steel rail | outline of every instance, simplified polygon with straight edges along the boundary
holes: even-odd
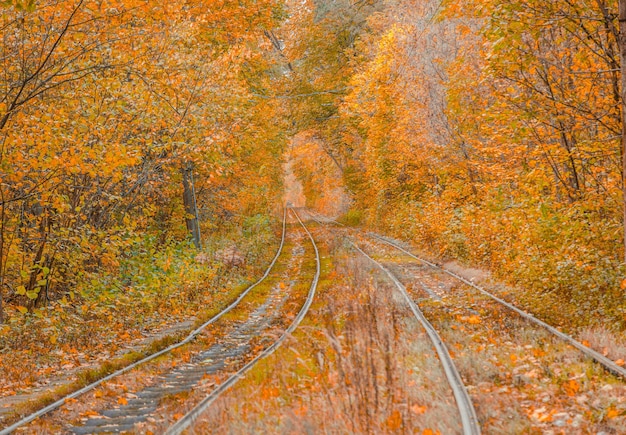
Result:
[[[525,319],[542,327],[551,333],[574,347],[598,363],[611,373],[626,380],[626,368],[620,366],[610,359],[596,351],[592,349],[552,326],[495,295],[494,295],[483,288],[461,276],[445,268],[419,257],[395,243],[374,234],[370,234],[370,236],[382,242],[399,250],[409,256],[431,267],[439,270],[477,290],[484,295],[515,312]]]
[[[409,296],[405,286],[401,283],[395,275],[381,264],[366,253],[358,246],[354,242],[352,244],[361,254],[367,258],[390,278],[405,299],[414,315],[424,328],[435,348],[444,371],[454,395],[461,418],[462,428],[464,435],[479,435],[481,431],[477,416],[469,394],[451,357],[446,346],[433,326],[426,318],[415,302]]]
[[[272,354],[282,343],[298,326],[307,313],[312,303],[320,276],[321,270],[321,265],[319,252],[313,237],[296,212],[292,207],[291,211],[297,219],[307,234],[314,249],[316,260],[316,271],[307,298],[300,311],[294,320],[279,338],[270,346],[264,350],[235,373],[215,389],[192,409],[166,431],[164,435],[178,435],[190,427],[203,412],[205,412],[216,399],[233,385],[260,360]]]
[[[8,435],[17,429],[50,412],[61,407],[69,400],[74,399],[92,390],[106,382],[152,360],[167,353],[179,348],[195,339],[205,328],[218,320],[237,306],[248,293],[266,279],[276,263],[283,249],[285,240],[287,208],[284,208],[281,241],[277,252],[270,264],[261,278],[250,286],[238,296],[236,300],[219,313],[194,330],[183,340],[133,363],[106,376],[82,388],[59,399],[36,412],[28,415],[12,425],[0,430],[0,435]]]
[[[626,368],[620,366],[610,359],[573,338],[554,327],[499,297],[494,295],[483,288],[446,268],[419,257],[397,244],[375,234],[368,235],[378,240],[401,251],[407,255],[431,267],[439,270],[479,291],[484,295],[515,312],[523,318],[542,327],[557,337],[574,347],[599,364],[606,370],[616,376],[626,380]],[[343,226],[342,224],[333,219],[328,218],[328,221]]]

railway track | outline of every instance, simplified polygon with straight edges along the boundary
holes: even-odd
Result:
[[[255,366],[257,362],[270,355],[279,348],[283,342],[298,326],[308,311],[314,298],[321,271],[320,255],[314,239],[312,235],[305,225],[296,211],[292,209],[292,212],[308,236],[315,253],[316,261],[316,271],[309,290],[306,300],[301,309],[293,321],[280,337],[271,345],[264,350],[221,384],[165,432],[165,435],[177,435],[182,433],[193,425],[193,424],[211,405],[222,394],[232,386],[247,372]]]
[[[35,412],[25,416],[18,421],[0,430],[0,435],[7,435],[52,412],[58,409],[106,383],[115,379],[156,359],[172,352],[190,343],[209,327],[238,306],[244,298],[267,278],[273,269],[284,248],[287,225],[287,207],[283,212],[282,227],[280,244],[274,257],[262,276],[255,282],[238,295],[238,296],[232,303],[194,330],[186,337],[180,341],[133,363],[77,390],[64,396],[50,404]]]
[[[63,422],[63,429],[59,428],[59,417],[62,421],[66,416],[57,416],[52,426],[37,426],[31,429],[38,431],[68,432],[73,434],[116,433],[136,430],[173,433],[180,433],[193,424],[194,420],[261,359],[273,353],[296,328],[305,316],[313,300],[321,270],[320,256],[313,237],[295,211],[291,211],[295,217],[302,234],[298,240],[309,238],[315,258],[315,271],[305,300],[294,319],[286,328],[279,326],[283,315],[289,312],[295,304],[299,304],[300,297],[291,294],[295,283],[303,273],[301,269],[305,250],[298,241],[294,245],[290,261],[282,276],[287,279],[277,280],[276,272],[272,274],[273,284],[264,301],[249,313],[245,321],[236,322],[228,333],[209,348],[196,353],[191,360],[183,360],[157,377],[157,381],[127,395],[128,399],[102,407],[80,414],[90,416],[77,425],[69,426]],[[283,215],[282,235],[279,250],[263,276],[243,292],[234,302],[189,335],[185,340],[135,363],[59,400],[43,409],[2,430],[1,434],[8,434],[49,413],[78,397],[156,358],[188,344],[207,327],[237,307],[251,291],[269,277],[284,249],[287,230],[287,207]],[[194,408],[181,418],[177,413],[172,417],[179,420],[170,428],[172,418],[167,418],[154,422],[153,416],[171,413],[167,406],[167,399],[181,393],[198,400],[198,391],[209,387],[213,389]],[[262,343],[279,331],[269,332],[278,328],[282,334],[268,345]],[[218,384],[207,385],[206,376],[216,379],[222,377]],[[260,345],[265,346],[263,350],[247,362],[251,355]],[[290,273],[298,273],[297,277],[286,287],[284,283],[293,277]],[[150,372],[139,372],[137,375],[151,377]],[[245,362],[244,366],[233,368]]]
[[[293,213],[301,241],[308,238],[315,256],[315,274],[311,258],[309,267],[313,279],[308,290],[301,289],[298,298],[289,294],[292,287],[274,286],[263,302],[247,315],[247,319],[234,327],[223,340],[200,352],[191,362],[186,361],[158,378],[156,383],[134,395],[126,403],[99,411],[99,415],[69,429],[70,433],[79,434],[141,430],[170,435],[179,434],[193,428],[195,423],[212,404],[260,361],[274,352],[298,326],[307,313],[314,298],[321,270],[320,257],[314,238],[298,213],[299,209],[288,207],[284,210],[280,248],[262,277],[240,294],[234,302],[190,334],[184,340],[89,385],[24,418],[11,426],[0,431],[0,435],[8,434],[91,390],[144,364],[192,342],[210,325],[237,307],[251,291],[269,277],[278,262],[282,264],[281,253],[285,247],[288,213]],[[452,317],[443,304],[450,306],[451,300],[443,301],[419,279],[415,280],[429,296],[425,299],[414,299],[403,272],[396,272],[398,266],[379,258],[379,252],[392,253],[390,258],[402,258],[405,264],[420,264],[421,273],[432,273],[431,279],[455,280],[469,287],[460,286],[467,292],[477,291],[494,306],[516,313],[519,317],[513,316],[520,324],[525,321],[561,340],[584,354],[613,375],[626,379],[626,370],[599,353],[456,273],[418,256],[397,241],[374,234],[358,232],[361,247],[351,238],[352,246],[386,275],[406,302],[414,317],[420,322],[434,346],[445,375],[453,393],[460,417],[463,435],[481,434],[481,422],[486,433],[494,429],[486,423],[485,410],[477,401],[478,417],[472,401],[476,392],[476,384],[470,381],[466,388],[460,373],[466,378],[466,373],[455,366],[457,350],[452,346],[451,335],[440,319],[432,318],[436,310],[447,312],[444,316]],[[162,413],[161,402],[170,395],[195,391],[185,405],[197,402],[185,415],[177,413],[161,419],[156,425],[142,426],[148,416]],[[296,313],[294,320],[287,325],[283,313],[287,297],[293,297],[291,312]],[[321,225],[333,224],[342,225],[334,220],[303,210],[314,221]],[[292,259],[305,256],[302,241],[292,251]],[[269,331],[270,326],[274,331],[272,341],[253,341]],[[421,305],[427,299],[438,301],[435,309],[428,303]],[[204,382],[206,375],[212,375],[213,383]],[[479,354],[468,348],[472,356]],[[397,256],[392,252],[399,252],[403,256]]]
[[[381,242],[390,246],[416,260],[432,268],[440,271],[469,286],[478,291],[485,296],[519,315],[526,320],[546,330],[558,338],[577,349],[600,365],[606,370],[612,374],[626,380],[626,369],[618,365],[608,358],[596,351],[581,343],[572,337],[560,331],[554,327],[500,298],[489,292],[482,287],[449,270],[417,256],[411,252],[394,242],[374,234],[370,236]]]
[[[544,329],[553,335],[569,344],[600,365],[606,370],[612,374],[626,380],[626,368],[620,366],[608,358],[552,326],[488,291],[482,287],[476,284],[454,272],[418,256],[401,246],[397,242],[375,234],[369,233],[365,235],[395,249],[425,265],[433,269],[440,271],[478,291],[485,296],[511,311],[516,313],[526,320]],[[335,224],[343,227],[343,224],[326,217],[321,217],[313,213],[309,213],[313,220],[321,224]]]
[[[623,414],[623,399],[626,388],[616,377],[626,381],[626,370],[604,355],[499,297],[477,284],[453,271],[418,256],[395,240],[375,234],[338,228],[344,226],[334,220],[310,213],[312,219],[322,225],[333,224],[352,240],[357,240],[365,252],[387,276],[409,302],[412,310],[419,309],[432,324],[448,347],[474,401],[482,430],[486,432],[517,433],[531,431],[541,431],[571,433],[603,432],[610,433],[623,433],[623,424],[618,416]],[[459,393],[454,394],[461,415],[468,414]],[[467,423],[470,418],[463,417],[463,433],[471,433],[472,428]]]
[[[357,245],[353,243],[353,247],[381,270],[385,273],[399,291],[409,306],[416,319],[420,322],[434,346],[449,384],[454,395],[461,418],[462,428],[464,435],[479,435],[481,431],[477,416],[469,394],[454,363],[446,346],[434,327],[426,318],[417,305],[410,297],[405,286],[399,281],[397,277],[379,262],[366,253]]]
[[[435,349],[444,372],[454,396],[461,419],[461,424],[463,435],[479,435],[481,431],[480,425],[470,396],[444,342],[436,330],[426,318],[418,306],[409,295],[406,288],[394,274],[381,263],[370,256],[353,241],[351,241],[352,247],[384,273],[394,285],[405,300],[414,316],[422,326],[426,332]],[[341,224],[331,219],[318,216],[308,212],[309,216],[316,222],[321,225],[331,223]]]

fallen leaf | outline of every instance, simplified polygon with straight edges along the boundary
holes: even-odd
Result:
[[[617,409],[613,408],[610,408],[607,413],[606,416],[607,418],[612,419],[617,417],[621,414],[620,413]]]
[[[128,400],[124,397],[119,397],[117,401],[118,404],[122,405],[126,405],[128,404]]]
[[[399,429],[402,425],[402,417],[399,411],[398,410],[394,410],[391,415],[387,418],[386,424],[389,429],[391,430],[395,430]]]
[[[577,381],[572,379],[572,380],[567,381],[564,385],[564,389],[567,395],[571,397],[575,396],[578,391],[580,390],[580,386],[578,382]]]
[[[413,405],[410,409],[412,412],[418,415],[422,414],[427,410],[427,406]]]

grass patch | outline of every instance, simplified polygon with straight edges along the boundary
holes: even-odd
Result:
[[[347,226],[355,227],[360,226],[363,220],[363,212],[359,210],[354,209],[350,209],[350,210],[338,219],[337,218],[337,222],[341,223]]]

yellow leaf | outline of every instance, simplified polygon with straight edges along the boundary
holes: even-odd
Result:
[[[56,344],[57,342],[57,336],[55,335],[53,335],[49,337],[49,340],[51,344]]]
[[[97,398],[101,398],[105,395],[104,394],[101,390],[98,390],[94,391],[94,397]]]
[[[18,306],[17,308],[22,314],[26,314],[28,311],[28,309],[26,307],[22,306]]]

